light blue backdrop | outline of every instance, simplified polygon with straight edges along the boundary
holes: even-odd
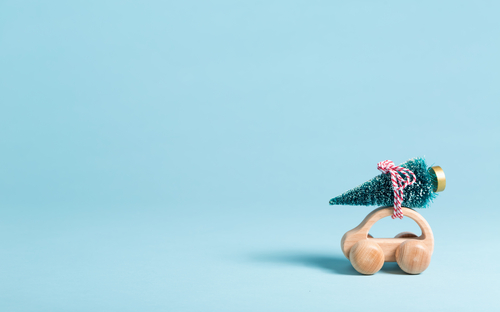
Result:
[[[489,311],[498,311],[500,280],[498,225],[500,81],[500,5],[494,1],[262,1],[258,2],[122,1],[1,1],[0,6],[0,311]],[[376,163],[389,158],[398,164],[417,155],[444,168],[449,185],[429,209],[420,211],[432,227],[437,241],[430,268],[419,276],[408,276],[391,263],[374,276],[359,276],[340,252],[341,235],[358,224],[373,207],[328,206],[328,199],[377,175]],[[391,236],[405,230],[419,230],[410,220],[383,220],[372,229],[375,236]]]

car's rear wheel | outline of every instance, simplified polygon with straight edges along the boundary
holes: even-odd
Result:
[[[368,239],[359,241],[351,248],[349,256],[350,261],[353,266],[359,273],[366,274],[373,274],[379,271],[382,267],[384,263],[385,259],[383,251],[381,247],[376,243]]]
[[[431,258],[431,253],[425,244],[417,240],[409,240],[402,243],[396,250],[396,260],[401,269],[407,273],[412,274],[418,274],[422,272],[429,266]]]
[[[402,232],[398,234],[394,237],[397,238],[414,238],[418,237],[417,235],[411,232]]]

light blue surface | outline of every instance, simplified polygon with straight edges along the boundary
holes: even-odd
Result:
[[[0,311],[483,311],[499,311],[500,276],[498,226],[500,79],[500,5],[495,1],[273,2],[58,1],[1,1],[0,6]],[[416,156],[425,156],[428,162],[443,166],[449,185],[429,209],[420,210],[435,231],[436,247],[429,269],[419,276],[408,276],[391,263],[374,276],[359,276],[340,252],[341,235],[358,224],[373,207],[328,206],[329,199],[377,175],[376,163],[389,158],[397,164]],[[390,236],[405,230],[418,230],[411,220],[383,220],[372,229],[375,236]]]

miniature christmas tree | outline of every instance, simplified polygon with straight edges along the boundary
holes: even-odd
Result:
[[[422,158],[414,158],[398,166],[411,170],[414,174],[416,178],[414,183],[404,188],[404,198],[401,206],[412,208],[424,208],[428,207],[431,201],[438,195],[434,192],[444,190],[444,184],[438,185],[438,179],[434,169],[443,171],[438,167],[433,167],[428,169],[424,159]],[[370,180],[330,200],[330,205],[364,205],[393,206],[394,202],[394,192],[391,180],[391,175],[382,173]]]

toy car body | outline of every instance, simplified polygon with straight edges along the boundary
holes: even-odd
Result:
[[[422,231],[421,237],[409,232],[403,232],[399,234],[394,238],[373,238],[369,233],[370,229],[379,219],[393,215],[393,207],[382,207],[376,209],[366,216],[364,220],[355,228],[344,234],[341,241],[341,247],[344,254],[351,262],[354,268],[359,272],[363,274],[373,274],[380,270],[385,262],[397,262],[402,270],[410,274],[418,274],[424,271],[428,267],[434,247],[434,239],[432,231],[426,220],[418,213],[410,208],[402,207],[404,216],[412,219],[418,224]]]

